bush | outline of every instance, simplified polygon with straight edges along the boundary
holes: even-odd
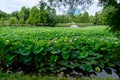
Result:
[[[18,22],[17,18],[15,17],[10,17],[9,21],[9,25],[16,25]]]
[[[14,72],[19,71],[19,69],[25,72],[26,73],[35,73],[33,72],[40,73],[47,73],[45,74],[56,73],[66,70],[60,68],[65,67],[66,67],[66,69],[71,71],[71,69],[74,69],[78,67],[83,67],[85,71],[89,71],[94,70],[96,66],[100,66],[103,68],[107,66],[111,67],[120,66],[120,62],[119,61],[120,59],[118,55],[119,53],[120,46],[120,42],[119,38],[117,38],[107,33],[107,31],[102,31],[101,29],[103,28],[95,28],[94,26],[94,29],[88,28],[80,30],[81,29],[72,29],[68,28],[62,29],[64,28],[54,28],[56,29],[50,28],[45,28],[47,29],[39,28],[32,29],[30,28],[11,28],[5,29],[10,32],[4,33],[7,31],[1,31],[2,33],[0,34],[2,38],[4,38],[0,43],[1,44],[0,49],[2,49],[1,65],[0,65],[3,69],[3,71],[5,71],[9,70]]]

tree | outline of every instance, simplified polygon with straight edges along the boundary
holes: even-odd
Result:
[[[94,16],[91,15],[89,18],[90,18],[90,23],[93,23],[94,21]]]
[[[72,19],[70,15],[57,15],[57,21],[56,19],[57,23],[68,23],[73,21],[73,17]]]
[[[17,24],[18,21],[16,17],[10,17],[9,21],[9,25],[13,25]]]
[[[107,25],[105,18],[107,18],[105,16],[105,12],[103,10],[99,15],[99,22],[104,25]]]
[[[120,4],[115,6],[111,5],[110,5],[106,7],[103,9],[103,13],[102,13],[104,17],[105,22],[110,26],[110,30],[114,32],[119,33],[120,31],[120,15],[119,17],[120,11]]]
[[[74,8],[77,8],[78,5],[82,5],[82,8],[88,7],[85,5],[88,4],[90,5],[93,4],[94,0],[44,0],[46,1],[40,0],[39,3],[39,4],[44,3],[51,5],[53,7],[60,7],[58,8],[65,6],[66,7],[67,5],[68,9],[67,8],[68,12],[72,13],[70,12],[76,9]],[[45,3],[49,1],[51,3]]]
[[[55,26],[56,22],[56,13],[55,9],[52,9],[49,5],[46,10],[47,12],[47,24],[50,25]]]
[[[87,11],[85,11],[83,15],[83,21],[84,23],[88,23],[89,21],[89,15]]]
[[[83,14],[81,13],[77,15],[75,15],[74,20],[75,23],[82,23],[83,21]]]
[[[30,11],[30,15],[28,19],[26,20],[26,24],[30,24],[35,25],[41,22],[40,21],[39,9],[36,7],[34,5]]]
[[[21,19],[18,21],[18,25],[19,24],[21,25],[25,23],[23,18],[19,18]]]
[[[100,13],[96,12],[94,18],[93,22],[94,22],[95,25],[99,24],[99,14]]]
[[[0,20],[3,16],[5,18],[9,15],[7,13],[0,10]]]
[[[19,19],[21,23],[22,24],[24,24],[28,18],[30,13],[30,12],[29,8],[23,7],[22,7],[19,13]],[[22,21],[23,22],[21,22],[21,21]]]
[[[11,17],[17,17],[15,18],[19,19],[19,12],[17,11],[15,11],[11,13]]]
[[[5,18],[3,16],[0,21],[0,24],[3,26],[5,26]]]
[[[45,9],[45,4],[43,3],[41,3],[39,8],[40,10],[39,14],[40,12],[40,23],[43,25],[47,23],[47,13]]]

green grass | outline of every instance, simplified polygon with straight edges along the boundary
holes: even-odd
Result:
[[[90,26],[94,26],[94,24],[92,23],[57,23],[56,26],[59,27],[70,27],[70,26],[75,24],[76,25],[79,27],[83,27]]]
[[[80,36],[84,35],[83,36],[89,35],[87,36],[92,37],[94,34],[94,37],[99,37],[99,36],[103,37],[103,35],[106,36],[111,36],[110,32],[109,34],[108,31],[109,30],[104,30],[108,27],[106,26],[91,26],[93,27],[78,28],[63,28],[57,27],[53,28],[49,27],[43,28],[45,27],[0,27],[0,36],[3,38],[7,39],[11,39],[17,37],[18,37],[18,38],[23,36],[23,38],[27,37],[33,39],[34,35],[36,40],[37,36],[38,37],[41,39],[45,39],[49,40],[51,38],[49,37],[53,38],[58,37],[58,38],[64,36],[69,37]],[[52,36],[54,37],[50,37]],[[9,38],[10,37],[12,38]]]
[[[74,78],[69,78],[61,77],[47,76],[42,76],[30,75],[16,74],[18,73],[14,74],[16,73],[13,74],[1,73],[0,74],[0,80],[114,80],[116,79],[112,79],[108,77],[109,78],[89,78],[91,77],[87,78],[83,78],[85,79],[80,78],[76,78],[78,79]]]

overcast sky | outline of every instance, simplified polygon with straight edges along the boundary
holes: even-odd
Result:
[[[17,10],[18,12],[20,10],[22,6],[25,6],[31,8],[32,6],[36,6],[38,4],[39,0],[0,0],[0,10],[4,11],[8,13],[10,13]],[[89,8],[90,9],[86,11],[88,11],[90,15],[95,15],[93,14],[97,11],[101,11],[102,8],[100,7],[98,7],[94,5],[93,6]],[[58,14],[63,13],[59,11]]]

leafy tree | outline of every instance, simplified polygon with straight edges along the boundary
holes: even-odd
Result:
[[[48,5],[46,12],[47,10],[47,23],[50,25],[55,26],[56,22],[56,13],[55,9],[51,9]]]
[[[21,25],[25,23],[23,18],[19,18],[21,19],[17,22]]]
[[[112,5],[108,6],[103,9],[103,14],[105,22],[109,25],[110,25],[111,32],[112,31],[118,33],[120,32],[120,15],[119,17],[120,11],[120,4],[115,6]]]
[[[63,23],[63,15],[57,15],[57,23]]]
[[[11,13],[11,17],[17,17],[15,18],[19,19],[19,12],[17,11],[15,11]]]
[[[0,10],[0,20],[3,16],[5,18],[9,15],[7,13]]]
[[[49,0],[46,1],[40,0],[40,4],[41,3],[45,2],[43,3],[47,2],[49,1],[50,3],[51,6],[56,7],[60,7],[58,8],[65,6],[66,7],[67,6],[68,13],[72,13],[73,14],[72,12],[76,9],[74,8],[77,8],[79,4],[80,6],[81,4],[82,8],[89,7],[85,5],[88,4],[90,5],[93,4],[94,0]],[[46,3],[46,4],[47,4],[47,3]],[[49,4],[49,3],[48,3],[48,4]]]
[[[3,16],[0,21],[0,24],[3,26],[5,26],[5,18]]]
[[[94,21],[93,21],[95,25],[99,24],[99,14],[100,13],[96,12],[94,17]]]
[[[84,23],[88,23],[89,21],[89,15],[87,11],[85,11],[83,15],[83,21]]]
[[[106,16],[105,18],[105,14],[103,10],[99,15],[99,22],[104,25],[108,25],[107,24],[105,20]]]
[[[83,22],[83,16],[80,12],[80,14],[74,16],[74,21],[75,23],[79,23]]]
[[[30,12],[29,8],[23,7],[22,7],[19,13],[19,19],[23,21],[22,24],[24,24],[28,18],[30,13]]]
[[[73,21],[74,19],[70,17],[72,16],[69,15],[57,15],[57,21],[56,19],[57,23],[68,23]]]
[[[13,25],[17,24],[18,21],[16,17],[10,17],[9,21],[9,25]]]
[[[84,22],[83,19],[83,14],[81,12],[78,16],[79,20],[80,23]]]
[[[39,9],[36,7],[34,5],[30,11],[30,15],[26,22],[28,24],[36,25],[36,24],[40,23],[40,20]]]
[[[44,25],[45,24],[47,23],[47,13],[45,9],[45,4],[43,3],[41,3],[39,8],[40,10],[39,14],[40,12],[40,17],[39,15],[40,19],[40,23]]]
[[[94,21],[94,16],[91,15],[89,18],[90,18],[90,23],[93,23]]]

